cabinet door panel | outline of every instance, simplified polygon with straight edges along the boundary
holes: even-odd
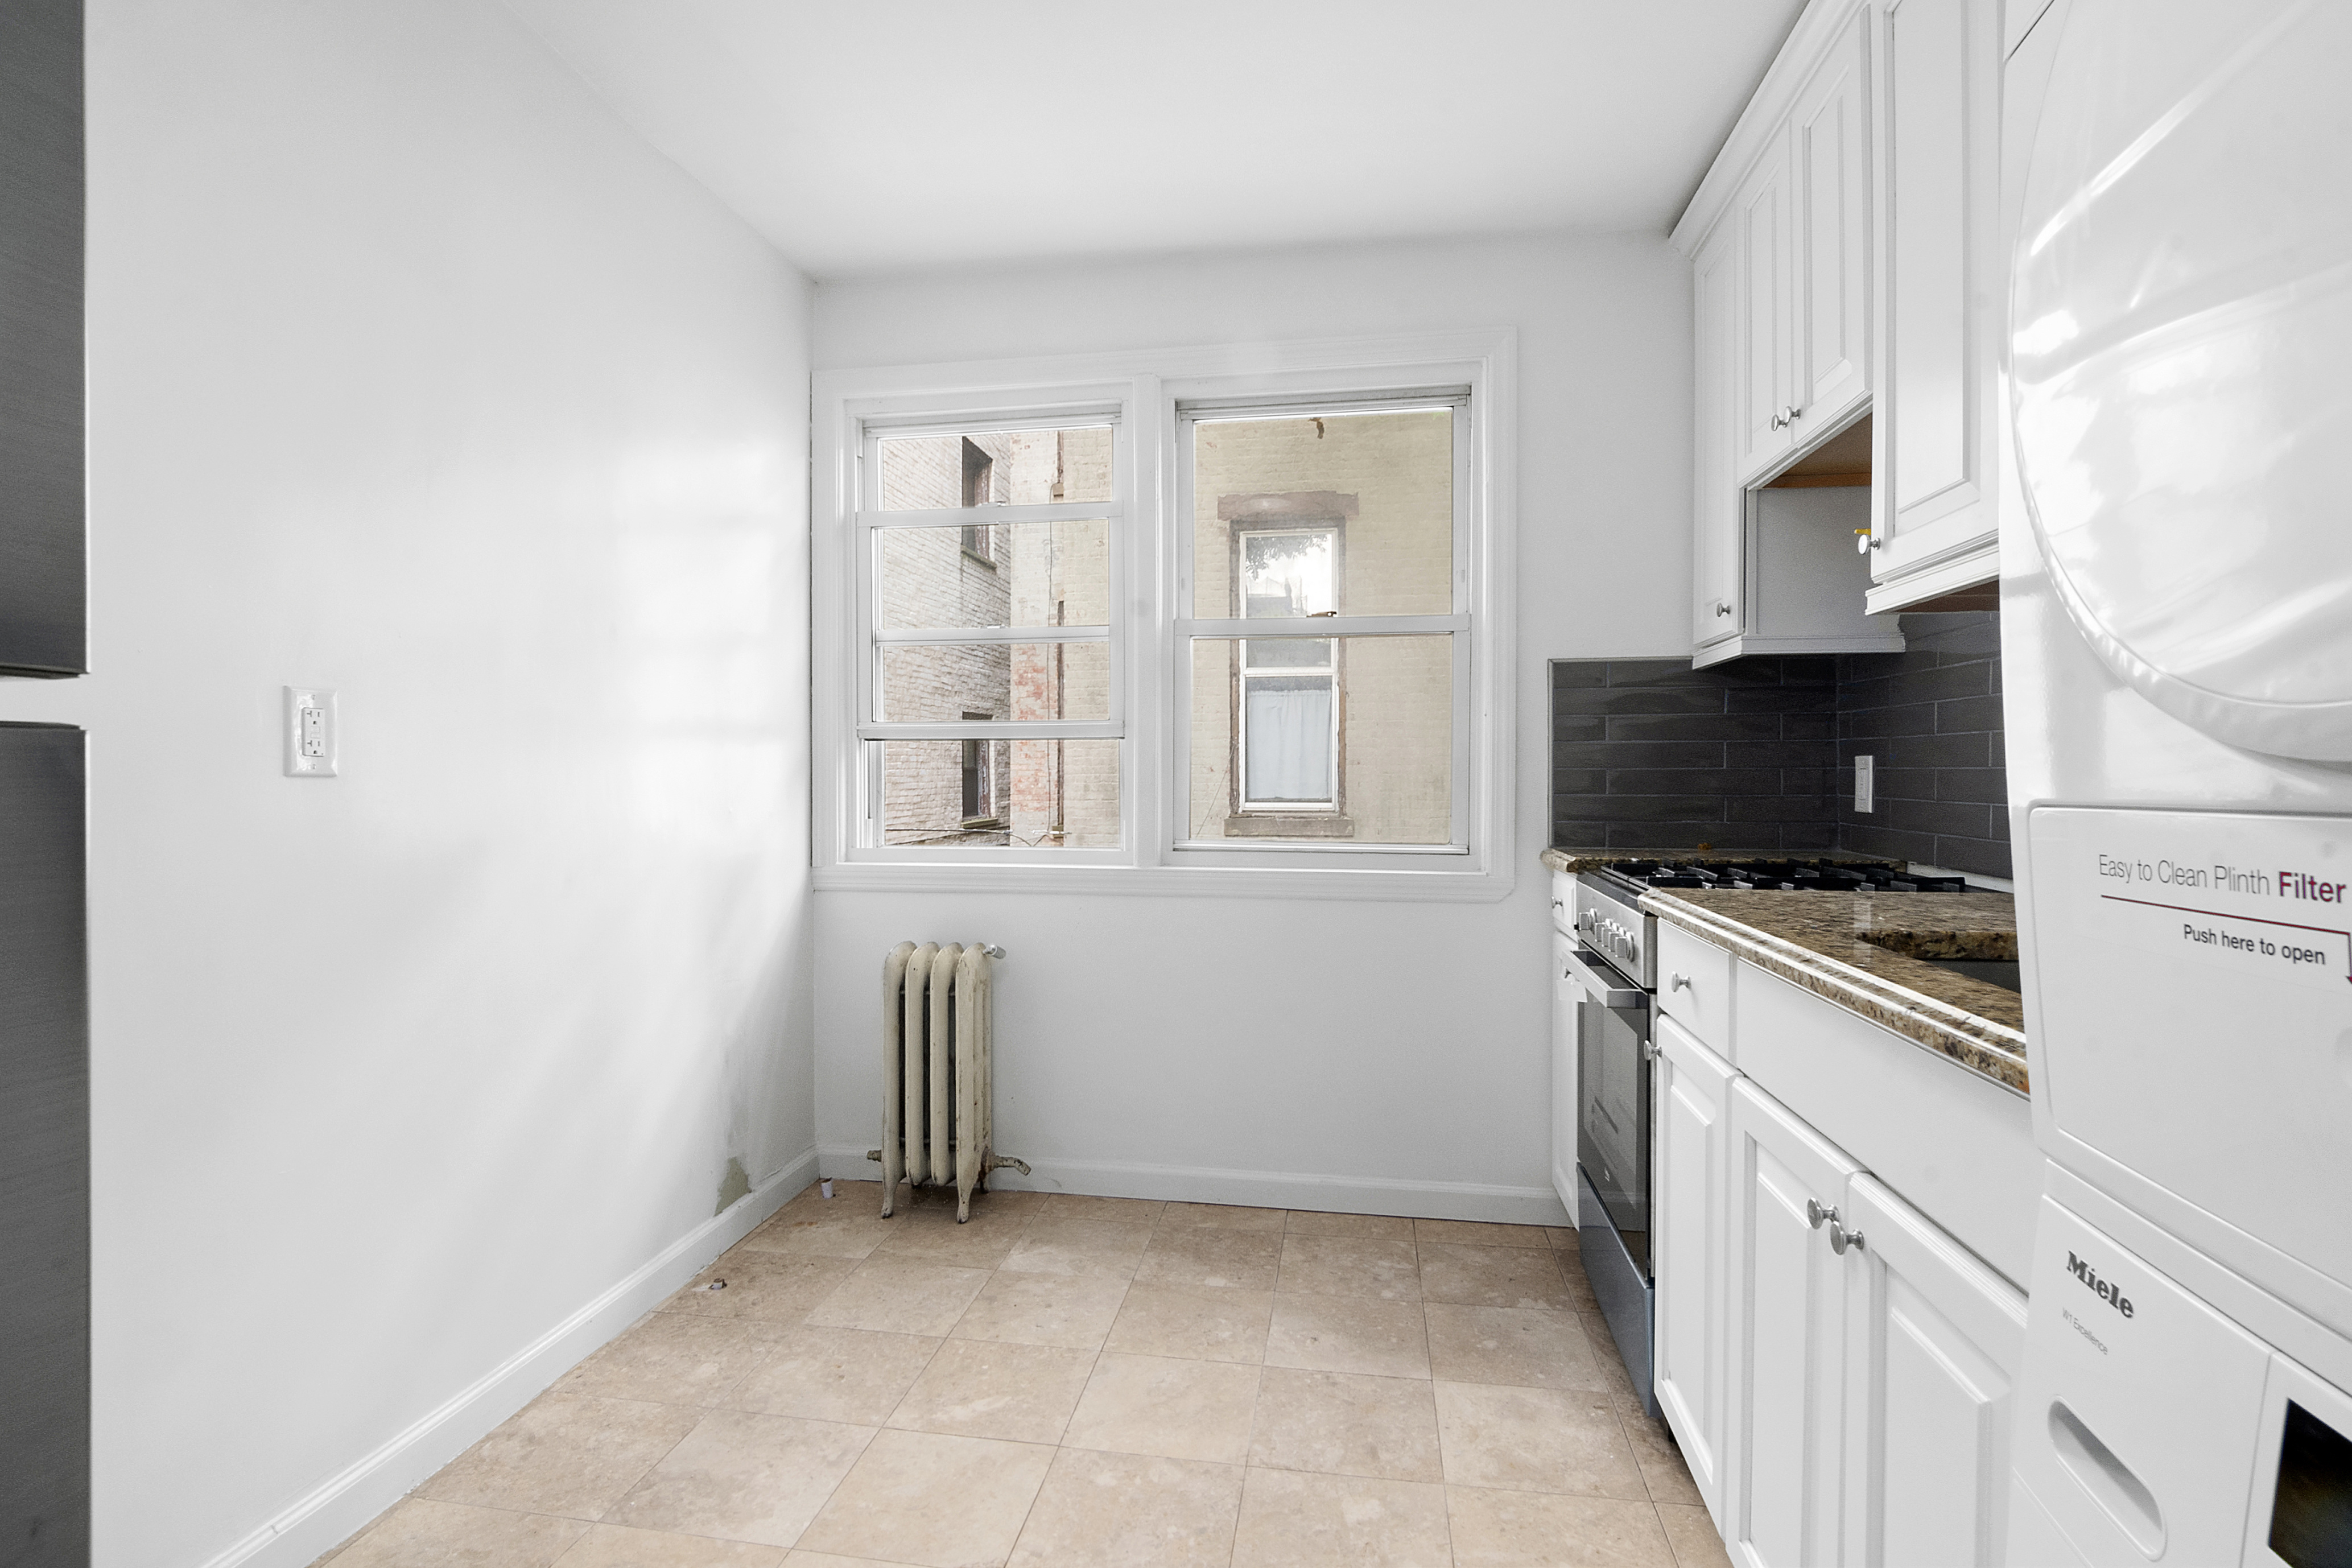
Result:
[[[1868,396],[1868,284],[1870,254],[1866,71],[1867,34],[1859,16],[1821,65],[1797,104],[1791,119],[1799,212],[1796,346],[1796,387],[1801,415],[1796,438],[1807,442],[1834,427]]]
[[[1738,254],[1739,325],[1734,336],[1739,358],[1736,376],[1740,480],[1752,479],[1789,449],[1793,437],[1785,416],[1793,402],[1790,383],[1791,216],[1789,136],[1785,125],[1771,140],[1736,196],[1732,213]]]
[[[1834,1208],[1856,1166],[1841,1152],[1744,1078],[1733,1083],[1730,1098],[1734,1170],[1733,1399],[1727,1510],[1735,1560],[1753,1568],[1811,1568],[1834,1560],[1838,1537],[1843,1373],[1843,1272],[1823,1229],[1811,1224],[1808,1205]]]
[[[1727,1303],[1727,1110],[1734,1069],[1672,1018],[1657,1020],[1653,1237],[1655,1293],[1654,1391],[1709,1512],[1720,1520],[1727,1369],[1723,1336]]]
[[[1851,1568],[1996,1568],[2002,1559],[2006,1531],[2011,1384],[2022,1348],[2026,1301],[2012,1288],[1873,1177],[1859,1173],[1850,1180],[1845,1211],[1865,1245],[1849,1252],[1844,1562]]]
[[[1735,340],[1739,319],[1737,224],[1721,223],[1694,262],[1696,367],[1694,475],[1694,647],[1700,647],[1740,632],[1744,619],[1741,599],[1744,493],[1735,468],[1739,439],[1734,422],[1738,354]]]
[[[1571,1225],[1577,1221],[1579,1205],[1576,1177],[1578,1067],[1578,992],[1567,963],[1575,944],[1570,939],[1554,931],[1551,953],[1551,1049],[1550,1160],[1555,1190],[1569,1211]]]
[[[1997,243],[1999,23],[1997,0],[1883,0],[1878,7],[1873,75],[1878,103],[1877,217],[1884,329],[1879,344],[1875,574],[1883,583],[1981,547],[1996,531],[1991,483],[1997,454],[1992,381],[1998,349],[2000,256]]]

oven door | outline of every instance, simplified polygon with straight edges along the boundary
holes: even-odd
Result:
[[[1569,964],[1580,993],[1578,1007],[1579,1093],[1578,1159],[1585,1176],[1643,1279],[1651,1275],[1647,1247],[1650,1217],[1651,1102],[1652,1089],[1650,995],[1620,975],[1595,952],[1586,948],[1572,956]]]

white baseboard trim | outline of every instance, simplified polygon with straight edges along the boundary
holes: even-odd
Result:
[[[353,1534],[552,1384],[555,1379],[675,1291],[818,1176],[819,1151],[811,1147],[722,1213],[698,1226],[637,1269],[536,1339],[490,1372],[204,1563],[202,1568],[301,1568]]]
[[[1008,1190],[1055,1192],[1331,1212],[1561,1226],[1573,1224],[1557,1194],[1550,1188],[1148,1164],[1137,1163],[1070,1161],[1025,1157],[1033,1169],[1028,1178],[1008,1169],[991,1175],[991,1184]],[[880,1165],[866,1159],[865,1145],[821,1144],[819,1173],[832,1179],[877,1180]]]

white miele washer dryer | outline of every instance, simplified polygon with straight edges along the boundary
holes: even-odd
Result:
[[[2005,79],[2004,219],[2013,237],[2002,535],[2006,724],[2037,1140],[2050,1161],[2032,1264],[2027,1356],[2016,1392],[2011,1565],[2352,1565],[2352,4],[2322,0],[2057,0],[2012,54]]]

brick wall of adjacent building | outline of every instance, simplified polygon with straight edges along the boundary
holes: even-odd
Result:
[[[1694,671],[1687,660],[1558,660],[1552,663],[1551,843],[1563,846],[1796,853],[1830,850],[1884,856],[2003,878],[2010,876],[1998,615],[1992,612],[1903,616],[1907,648],[1901,654],[1743,658]],[[1875,758],[1874,811],[1853,811],[1853,761],[1861,752]]]

